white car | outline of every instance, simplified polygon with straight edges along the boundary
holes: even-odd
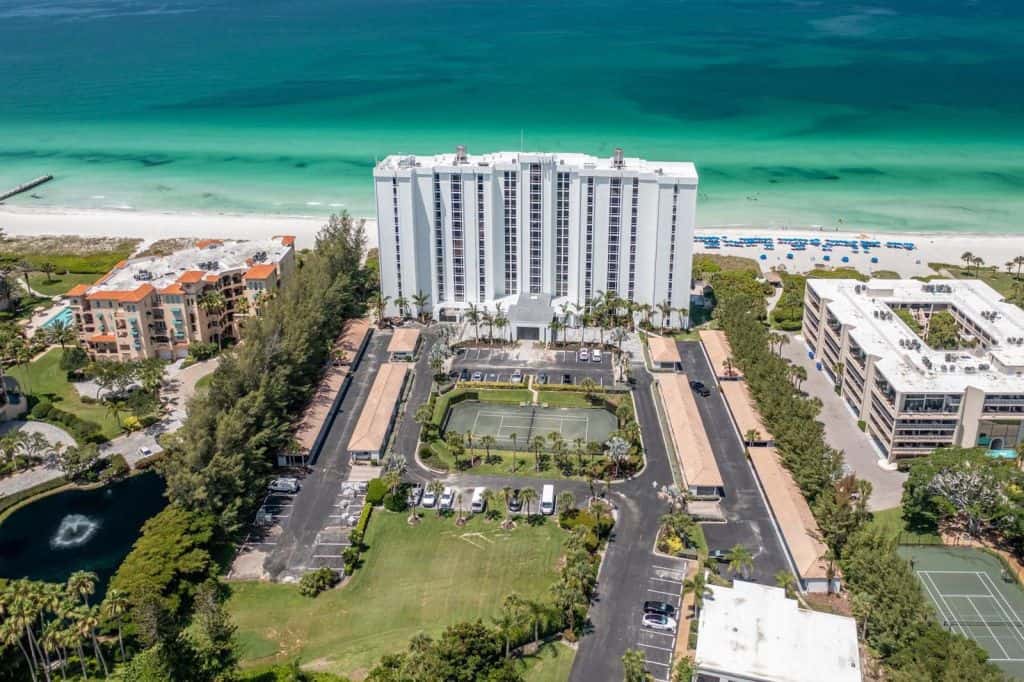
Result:
[[[439,504],[439,508],[444,511],[451,511],[454,507],[456,493],[455,489],[449,487],[445,487],[440,498]]]
[[[298,479],[294,478],[283,477],[275,479],[270,483],[269,488],[271,492],[289,493],[293,494],[298,492],[299,488]]]
[[[593,362],[600,363],[602,360],[602,353],[600,349],[593,349],[591,356],[591,361]]]
[[[677,626],[676,620],[670,617],[661,614],[653,613],[645,613],[642,622],[643,626],[652,629],[661,631],[674,632]]]
[[[152,449],[146,446],[140,446],[137,452],[140,457],[147,457],[152,455],[153,453]]]
[[[510,377],[511,383],[517,383],[515,384],[521,383],[523,379],[523,373],[519,370],[515,370]]]
[[[423,494],[420,503],[422,507],[427,508],[433,508],[437,502],[437,498],[435,493],[431,489],[426,489]]]
[[[577,357],[578,361],[585,362],[589,360],[589,352],[587,348],[582,348],[577,352]]]

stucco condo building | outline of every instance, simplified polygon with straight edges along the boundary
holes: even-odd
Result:
[[[943,446],[986,447],[996,455],[1008,454],[1024,437],[1024,310],[1005,301],[1003,296],[982,282],[970,280],[873,280],[867,281],[809,279],[806,286],[802,332],[809,349],[825,374],[837,385],[848,406],[882,453],[891,460],[925,454]],[[953,349],[929,348],[927,329],[933,317],[942,310],[954,318],[959,340]]]
[[[67,295],[82,346],[93,359],[131,360],[157,357],[170,360],[187,356],[190,345],[197,342],[214,343],[239,338],[239,322],[246,317],[259,314],[263,304],[295,270],[294,237],[282,236],[267,240],[251,241],[199,240],[194,247],[163,256],[145,257],[122,261],[93,285],[77,285]]]
[[[573,153],[501,152],[470,156],[461,145],[454,153],[429,156],[388,156],[374,168],[382,289],[390,301],[387,314],[397,314],[396,299],[409,301],[420,292],[429,298],[425,310],[441,320],[460,320],[471,304],[493,311],[500,302],[518,339],[544,339],[553,315],[609,291],[632,302],[654,306],[667,301],[674,309],[689,308],[692,248],[698,175],[690,162],[657,162],[625,157],[619,149],[608,159]],[[685,323],[678,313],[671,314],[672,325]]]

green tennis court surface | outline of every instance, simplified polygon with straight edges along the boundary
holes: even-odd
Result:
[[[516,448],[527,449],[531,438],[535,436],[547,437],[552,432],[560,433],[570,447],[575,438],[581,438],[586,442],[604,442],[617,427],[617,418],[607,410],[596,408],[557,408],[500,404],[471,401],[466,401],[457,404],[450,409],[445,430],[473,434],[475,441],[486,435],[493,436],[498,442],[499,449],[512,447],[511,435],[516,434]]]
[[[973,639],[988,652],[991,660],[1012,676],[1024,678],[1024,592],[1018,584],[1004,580],[1004,569],[998,559],[980,550],[960,547],[903,546],[899,548],[900,554],[912,561],[914,569],[943,626],[949,630]]]

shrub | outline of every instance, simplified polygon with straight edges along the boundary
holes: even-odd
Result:
[[[31,410],[31,416],[36,419],[43,420],[48,417],[53,408],[52,403],[46,399],[40,399]]]
[[[60,368],[68,372],[74,372],[83,368],[88,362],[88,357],[82,348],[76,346],[65,349],[60,361]]]
[[[389,493],[384,496],[383,503],[386,510],[394,512],[402,512],[407,509],[406,498],[402,493],[396,494]]]
[[[299,582],[299,592],[304,596],[314,598],[322,592],[335,586],[339,581],[337,574],[331,569],[326,567],[322,567],[303,575]]]
[[[369,481],[366,496],[366,503],[375,506],[379,506],[383,503],[384,498],[388,491],[385,485],[381,479],[377,478]]]
[[[84,404],[90,405],[95,404],[98,402],[95,398],[89,395],[80,395],[80,401]]]
[[[139,420],[140,425],[144,428],[151,426],[159,421],[159,417],[152,415],[146,415]]]
[[[201,361],[209,359],[217,355],[219,351],[219,347],[216,343],[208,342],[199,342],[190,344],[189,349],[189,356],[195,361]]]
[[[360,537],[364,537],[373,506],[367,502],[363,507],[356,525],[353,532],[359,532]]]
[[[107,466],[100,474],[100,479],[104,481],[117,480],[125,477],[129,473],[130,468],[123,455],[116,453],[109,458]]]

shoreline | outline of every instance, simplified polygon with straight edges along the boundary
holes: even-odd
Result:
[[[835,248],[828,263],[823,260],[824,253],[815,248],[794,252],[777,243],[775,251],[765,251],[757,247],[725,247],[709,250],[699,243],[694,244],[694,254],[712,253],[750,258],[757,261],[763,270],[784,266],[788,271],[803,272],[822,267],[853,267],[862,271],[893,270],[905,277],[934,274],[928,262],[960,263],[960,255],[967,250],[1002,269],[1004,262],[1024,253],[1024,233],[963,233],[907,231],[894,232],[826,227],[817,225],[773,227],[752,223],[748,225],[731,223],[697,227],[694,235],[754,236],[865,239],[883,241],[913,241],[917,248],[913,251],[897,251],[881,248],[855,254],[848,249]],[[295,235],[297,248],[312,248],[317,233],[329,216],[119,210],[101,209],[25,207],[0,204],[0,227],[10,236],[64,235],[142,238],[145,243],[171,237],[260,239],[283,234]],[[375,247],[377,239],[375,218],[364,218],[368,247]],[[879,263],[870,263],[872,257],[878,258]],[[850,262],[841,262],[845,255]]]

